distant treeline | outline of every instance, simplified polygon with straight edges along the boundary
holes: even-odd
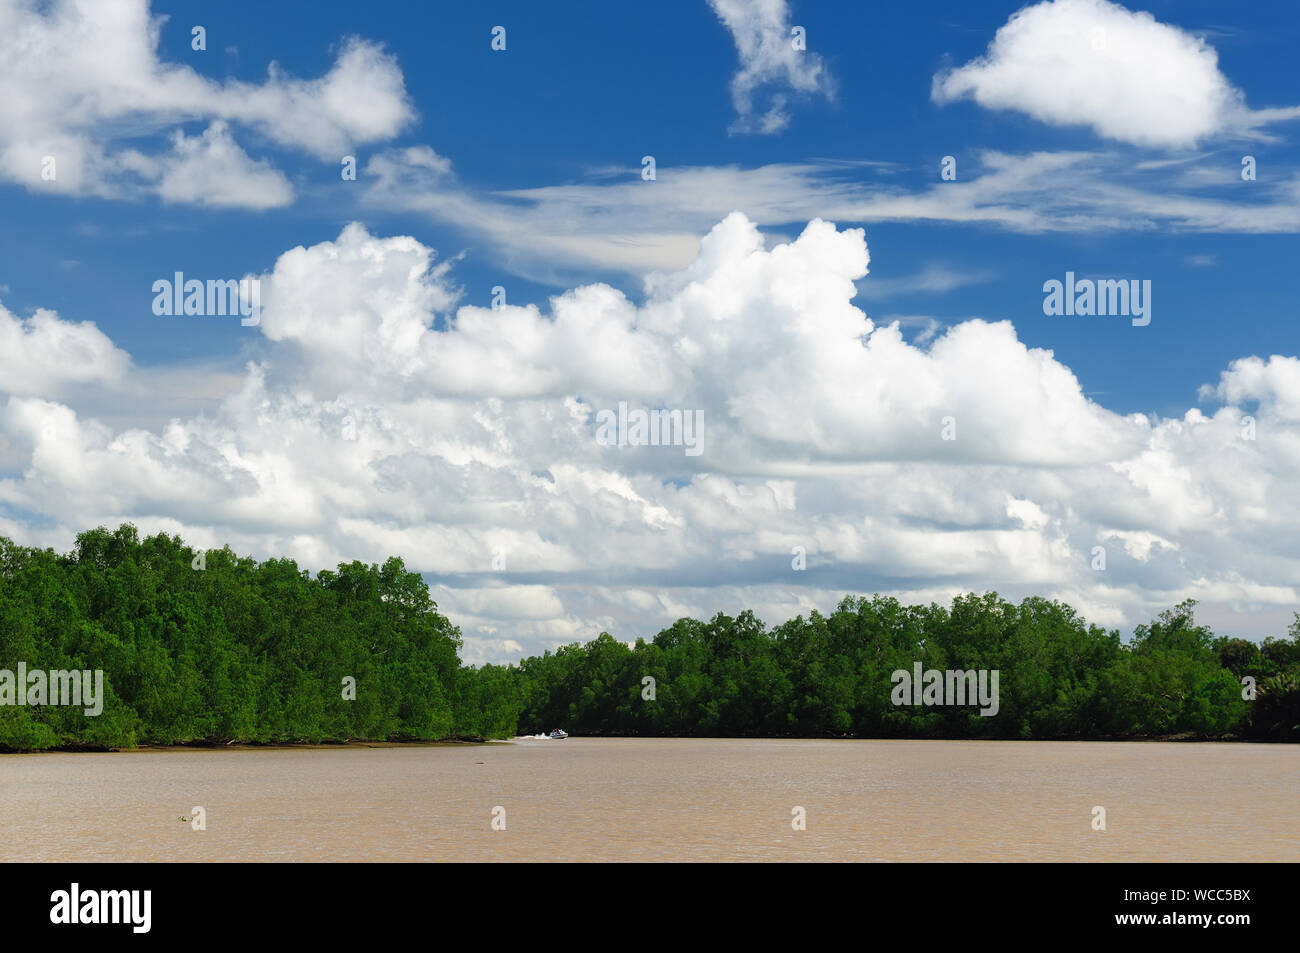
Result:
[[[993,594],[959,596],[951,606],[905,606],[891,598],[846,597],[828,617],[815,612],[768,630],[750,611],[703,622],[687,618],[632,648],[606,634],[583,646],[576,644],[524,660],[517,668],[524,705],[519,725],[527,734],[560,726],[573,733],[610,735],[1044,739],[1127,739],[1177,736],[1300,740],[1300,613],[1288,639],[1256,644],[1240,638],[1217,638],[1195,623],[1190,600],[1137,628],[1131,641],[1082,620],[1070,606],[1036,597],[1014,605]],[[894,671],[912,672],[919,661],[925,670],[999,670],[999,702],[996,715],[982,717],[977,706],[895,704]],[[1243,675],[1255,678],[1255,699],[1244,700]]]
[[[381,567],[354,562],[312,577],[291,561],[238,558],[228,548],[201,553],[164,534],[140,540],[133,525],[111,532],[102,528],[80,534],[71,554],[21,547],[0,536],[0,669],[104,670],[103,713],[91,717],[75,706],[0,704],[0,750],[39,750],[63,746],[120,747],[149,744],[254,742],[259,743],[506,737],[514,733],[519,707],[515,676],[506,667],[469,668],[459,663],[460,632],[436,611],[424,580],[393,557]],[[347,698],[346,678],[355,679],[354,699]]]
[[[1164,613],[1125,644],[1116,632],[1085,624],[1069,606],[1035,597],[1014,605],[991,594],[958,597],[951,606],[903,606],[894,599],[846,597],[830,616],[813,613],[768,630],[750,611],[701,622],[686,618],[632,648],[607,634],[508,666],[460,664],[460,631],[438,612],[421,577],[392,557],[382,567],[355,562],[312,576],[290,560],[238,558],[229,548],[201,552],[163,534],[141,540],[133,526],[82,532],[71,554],[21,547],[0,536],[0,750],[198,744],[498,738],[559,728],[588,735],[1012,738],[1246,737],[1273,740],[1300,740],[1300,613],[1288,639],[1254,642],[1215,636],[1195,624],[1190,601]],[[912,672],[918,662],[925,670],[999,671],[997,714],[984,718],[976,706],[896,704],[895,670]],[[30,671],[103,670],[102,714],[91,716],[73,705],[14,704],[12,675],[21,663]],[[1254,678],[1255,700],[1243,699],[1243,676]]]

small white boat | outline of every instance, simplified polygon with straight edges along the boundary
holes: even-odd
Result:
[[[550,733],[549,737],[553,740],[561,740],[567,738],[568,734],[564,731],[560,729],[556,729]]]

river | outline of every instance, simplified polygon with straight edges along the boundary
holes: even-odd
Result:
[[[6,859],[41,861],[681,861],[1300,861],[1300,746],[1249,744],[819,740],[618,739],[571,738],[561,741],[530,739],[480,746],[405,746],[60,753],[0,756],[0,828],[6,832]],[[1094,807],[1104,807],[1106,830],[1094,830]],[[202,806],[206,830],[186,820]]]

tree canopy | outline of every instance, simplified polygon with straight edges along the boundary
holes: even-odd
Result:
[[[519,727],[530,732],[561,724],[574,733],[611,735],[1061,739],[1110,739],[1185,736],[1204,738],[1235,736],[1300,741],[1300,614],[1288,640],[1268,640],[1261,646],[1242,639],[1219,638],[1195,623],[1190,600],[1138,628],[1128,644],[1116,632],[1089,625],[1067,604],[1034,597],[1015,605],[990,594],[960,596],[950,605],[906,606],[889,597],[846,597],[828,617],[816,612],[767,629],[749,612],[714,616],[708,623],[684,618],[654,637],[629,646],[604,633],[584,646],[575,644],[523,660],[517,667],[523,704]],[[891,698],[891,673],[919,664],[928,670],[998,670],[1000,703],[996,716],[984,717],[976,706],[895,705]],[[1242,676],[1256,679],[1257,698],[1245,700]]]
[[[949,605],[907,606],[890,597],[845,597],[829,616],[814,612],[768,628],[748,610],[703,621],[686,618],[631,646],[607,634],[507,665],[464,666],[460,631],[439,612],[422,577],[394,556],[380,566],[351,562],[313,576],[288,559],[253,560],[224,549],[199,552],[165,533],[144,539],[131,524],[81,533],[71,553],[22,547],[0,536],[0,670],[103,670],[105,699],[98,717],[73,706],[0,704],[0,751],[195,743],[485,739],[564,728],[587,735],[1085,739],[1185,736],[1300,740],[1300,613],[1287,638],[1255,642],[1216,635],[1196,623],[1188,601],[1137,627],[1130,642],[1083,619],[1070,606],[1038,597],[1011,604],[994,593],[961,595]],[[897,705],[891,697],[891,673],[919,664],[926,670],[996,670],[1000,674],[998,711],[988,718],[972,705]],[[1253,679],[1256,695],[1248,700],[1242,679]]]
[[[101,528],[82,533],[70,554],[22,547],[0,537],[0,669],[24,662],[30,670],[103,670],[106,700],[101,714],[92,718],[76,707],[0,707],[0,747],[21,751],[79,744],[106,747],[197,742],[275,743],[359,739],[426,739],[506,737],[513,734],[519,703],[511,673],[499,666],[467,667],[460,663],[461,634],[437,609],[422,578],[393,557],[380,566],[351,562],[313,577],[286,558],[258,562],[224,549],[200,553],[163,534],[140,540],[134,526],[124,525],[114,532]],[[351,699],[344,679],[353,679]]]

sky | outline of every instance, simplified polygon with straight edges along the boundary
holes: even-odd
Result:
[[[1060,599],[1122,633],[1189,597],[1214,631],[1257,639],[1284,635],[1300,602],[1300,370],[1294,328],[1300,224],[1300,93],[1294,71],[1300,16],[1290,3],[1154,2],[1130,8],[1098,0],[877,5],[725,0],[632,4],[0,0],[0,536],[67,551],[80,530],[123,523],[262,558],[288,555],[310,570],[398,555],[428,580],[439,606],[462,630],[469,662],[503,662],[607,631],[622,639],[648,638],[677,618],[752,609],[770,625],[872,592],[922,604],[970,591]],[[176,276],[257,287],[256,317],[159,313],[156,283]],[[600,421],[621,405],[700,419],[700,446],[611,444]],[[1048,314],[1044,299],[1066,277],[1137,288],[1127,314]]]

